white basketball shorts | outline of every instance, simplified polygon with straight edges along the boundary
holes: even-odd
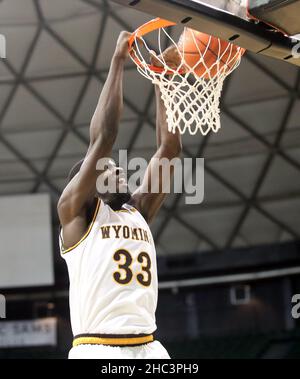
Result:
[[[171,359],[167,351],[160,342],[156,341],[152,342],[138,346],[121,347],[117,346],[93,345],[83,344],[72,348],[69,354],[69,359]]]

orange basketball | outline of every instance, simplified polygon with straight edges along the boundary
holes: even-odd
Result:
[[[245,49],[242,49],[228,42],[201,32],[200,32],[187,28],[182,35],[178,44],[180,52],[182,53],[186,66],[194,70],[195,74],[200,77],[202,76],[208,79],[210,77],[215,77],[218,72],[224,69],[225,73],[230,71],[239,59],[241,57],[238,53],[239,49],[242,55],[245,53]],[[201,56],[204,59],[201,61]]]

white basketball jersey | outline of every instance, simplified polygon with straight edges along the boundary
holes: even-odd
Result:
[[[88,231],[78,244],[68,250],[64,250],[61,240],[61,253],[67,264],[70,281],[70,300],[71,322],[74,336],[82,334],[152,334],[156,329],[155,313],[157,305],[158,285],[157,273],[156,252],[152,235],[148,225],[143,217],[136,209],[129,205],[123,205],[122,211],[115,211],[99,200],[93,221]]]

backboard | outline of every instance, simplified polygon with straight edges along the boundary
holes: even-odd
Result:
[[[248,0],[208,0],[204,1],[194,1],[199,3],[201,2],[204,4],[217,9],[228,12],[238,17],[245,19],[247,19],[247,6]]]
[[[283,60],[300,67],[300,60],[298,56],[292,53],[296,42],[280,33],[276,33],[265,26],[254,22],[247,19],[247,13],[246,8],[247,0],[208,0],[204,1],[196,0],[112,0],[121,5],[144,12],[152,16],[163,18],[220,38],[229,41],[254,53],[269,56],[278,59]]]

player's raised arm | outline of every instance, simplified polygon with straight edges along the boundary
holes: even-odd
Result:
[[[117,43],[117,46],[111,64],[109,73],[90,125],[90,145],[86,156],[78,174],[73,178],[65,189],[58,203],[58,212],[61,224],[64,227],[71,224],[77,216],[85,218],[87,208],[93,203],[96,193],[96,184],[97,178],[101,173],[96,168],[98,160],[102,158],[110,157],[115,140],[117,136],[119,123],[123,106],[123,74],[125,61],[128,56],[128,39],[130,34],[126,32],[122,32]]]
[[[165,162],[169,162],[181,155],[182,146],[180,133],[176,132],[175,134],[169,132],[168,130],[166,110],[164,103],[161,97],[161,93],[159,87],[155,86],[156,96],[157,118],[156,124],[158,148],[156,153],[151,160],[146,172],[144,180],[141,186],[133,195],[133,200],[136,206],[150,224],[159,210],[160,209],[167,194],[163,188],[163,178],[168,184],[168,179],[171,181],[173,177],[174,167],[173,165],[166,164],[167,172],[161,167],[162,159],[165,159]],[[159,189],[155,194],[152,189]],[[165,178],[167,174],[169,177]]]

